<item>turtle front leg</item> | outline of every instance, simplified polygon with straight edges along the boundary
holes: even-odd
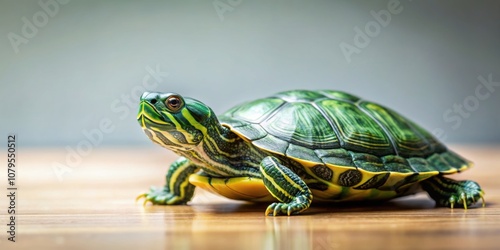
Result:
[[[305,210],[310,206],[313,197],[311,192],[308,187],[302,179],[288,168],[282,165],[279,159],[269,156],[263,159],[260,165],[260,171],[262,175],[264,184],[271,195],[281,202],[269,205],[265,212],[266,216],[272,213],[272,216],[297,214]]]
[[[435,176],[421,182],[422,188],[436,201],[436,205],[441,206],[454,208],[455,205],[467,209],[467,207],[475,203],[480,199],[482,199],[483,208],[485,204],[483,196],[484,196],[484,192],[476,182],[468,180],[460,181],[455,180],[443,177],[444,176]]]
[[[155,187],[151,187],[149,191],[138,196],[136,199],[137,200],[145,197],[144,206],[148,201],[154,204],[163,205],[172,205],[185,204],[190,201],[194,193],[195,186],[189,183],[189,176],[197,171],[198,167],[185,158],[181,157],[170,165],[166,177],[166,186],[159,188]]]

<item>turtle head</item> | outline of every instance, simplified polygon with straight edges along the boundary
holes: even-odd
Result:
[[[199,144],[203,139],[207,130],[206,127],[210,125],[211,118],[214,117],[213,112],[208,106],[196,100],[189,98],[185,98],[175,93],[164,93],[144,92],[140,99],[140,105],[137,120],[149,138],[154,142],[162,146],[170,149],[187,150]]]

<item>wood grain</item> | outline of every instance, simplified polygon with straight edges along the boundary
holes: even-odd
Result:
[[[473,179],[480,183],[486,192],[486,208],[477,207],[467,210],[459,209],[437,208],[425,193],[376,205],[358,204],[330,206],[313,206],[302,215],[290,217],[264,217],[264,210],[268,204],[251,204],[228,200],[199,190],[189,206],[143,206],[134,202],[135,197],[152,185],[163,185],[165,172],[169,163],[175,159],[175,155],[159,148],[118,148],[96,149],[80,159],[67,159],[68,153],[63,149],[20,149],[18,156],[18,168],[17,235],[15,244],[7,241],[7,197],[3,193],[0,206],[2,217],[0,235],[0,249],[202,249],[465,249],[498,249],[500,241],[500,146],[454,146],[454,150],[475,162],[477,166],[455,177],[462,179]],[[58,180],[53,168],[54,162],[67,163],[71,164],[71,171],[63,175],[62,181]],[[6,183],[6,171],[1,170],[0,183]],[[7,193],[5,184],[2,189]]]

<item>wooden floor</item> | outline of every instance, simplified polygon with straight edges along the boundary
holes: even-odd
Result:
[[[486,192],[486,208],[477,207],[467,210],[459,209],[435,208],[433,201],[423,194],[370,206],[365,205],[314,206],[299,216],[273,218],[264,216],[265,204],[249,204],[224,199],[199,190],[189,206],[143,206],[133,201],[135,197],[152,185],[163,185],[165,172],[174,155],[160,148],[128,148],[96,149],[80,159],[68,155],[65,149],[19,149],[18,162],[16,217],[16,243],[8,241],[7,229],[6,168],[0,171],[0,182],[5,193],[1,195],[0,249],[228,249],[500,249],[500,146],[454,146],[455,151],[477,163],[474,168],[455,177],[462,179],[473,179],[479,182]],[[67,160],[72,170],[64,174],[60,182],[52,167],[56,161],[65,164]]]

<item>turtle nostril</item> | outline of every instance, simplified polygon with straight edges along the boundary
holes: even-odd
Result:
[[[153,99],[149,102],[154,105],[157,101],[156,99]]]

